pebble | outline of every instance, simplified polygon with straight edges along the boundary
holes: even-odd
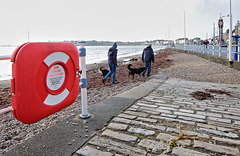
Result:
[[[72,113],[79,114],[80,114],[81,110],[81,105],[79,105],[79,101],[75,101],[72,105],[67,108],[63,110],[40,121],[36,123],[29,125],[24,124],[16,120],[13,116],[11,112],[4,114],[0,115],[1,119],[0,124],[0,140],[1,144],[0,149],[0,155],[1,155],[5,152],[13,148],[18,144],[32,137],[37,134],[54,125],[60,120],[66,119],[72,115]],[[114,86],[109,86],[101,88],[94,88],[88,89],[88,93],[86,93],[90,96],[95,95],[95,98],[89,98],[88,101],[88,105],[90,106],[105,99],[109,96],[111,92],[116,92],[116,94],[126,91],[136,86],[141,84],[143,82],[134,82],[130,83],[129,81],[128,85],[119,86],[115,86],[116,90],[112,87]],[[79,125],[78,123],[74,122],[75,123],[71,123],[68,121],[66,121],[66,124],[70,124],[75,126]],[[83,126],[86,130],[87,133],[88,131],[88,126]],[[83,121],[84,125],[88,123],[88,121]],[[76,130],[73,131],[76,132]]]
[[[79,125],[76,123],[72,123],[72,125]]]
[[[193,55],[189,55],[182,53],[178,53],[173,55],[169,55],[167,59],[173,60],[173,64],[171,67],[170,65],[171,61],[167,61],[157,64],[157,57],[155,63],[152,64],[153,68],[152,73],[156,73],[166,75],[172,78],[179,78],[192,81],[208,82],[221,83],[240,84],[240,80],[239,78],[240,72],[232,68],[203,59]],[[81,105],[79,105],[80,93],[78,98],[72,105],[65,109],[35,123],[30,125],[24,124],[16,120],[10,112],[5,114],[0,115],[0,140],[1,144],[0,149],[0,155],[3,155],[7,151],[13,148],[17,145],[32,137],[50,127],[55,125],[59,121],[67,118],[72,115],[81,114]],[[91,81],[91,74],[88,78],[88,82],[92,81],[95,83],[96,77],[100,80],[97,84],[91,84],[94,87],[87,90],[87,95],[92,98],[88,98],[88,105],[89,107],[99,102],[104,100],[110,96],[118,94],[126,91],[134,87],[142,84],[146,80],[142,77],[140,78],[136,76],[134,80],[130,79],[124,77],[123,79],[119,78],[121,75],[117,73],[117,80],[125,82],[118,85],[112,85],[107,83],[105,87],[102,83],[97,70],[89,70],[89,71],[93,72]],[[83,121],[83,124],[87,124],[89,121]],[[70,122],[66,120],[66,124],[70,124]],[[164,66],[170,66],[169,68],[164,68]],[[89,135],[85,135],[86,139]],[[140,63],[135,64],[137,65],[141,65]],[[162,68],[159,71],[158,68]],[[88,127],[84,128],[86,127],[83,128],[88,129]]]
[[[211,60],[204,59],[194,55],[190,55],[183,53],[178,53],[174,55],[170,55],[168,58],[172,60],[173,60],[174,64],[168,68],[161,69],[159,72],[161,74],[166,75],[172,78],[178,78],[187,80],[192,81],[206,82],[221,83],[236,84],[240,84],[240,78],[239,80],[240,71],[237,70],[233,68],[230,68],[224,65],[213,62],[209,61]]]

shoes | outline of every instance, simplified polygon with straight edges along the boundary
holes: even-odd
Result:
[[[106,80],[104,79],[102,79],[102,80],[102,81],[104,85]]]
[[[119,82],[112,82],[112,84],[119,84]]]

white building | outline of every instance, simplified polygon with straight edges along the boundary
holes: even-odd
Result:
[[[178,38],[180,39],[176,39],[175,42],[177,44],[184,44],[186,40],[186,44],[190,43],[189,42],[188,38],[183,39],[185,38]]]

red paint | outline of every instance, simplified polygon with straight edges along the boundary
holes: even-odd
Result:
[[[28,124],[36,122],[50,115],[67,107],[73,103],[77,97],[79,89],[79,76],[78,78],[79,62],[78,49],[74,44],[62,42],[55,43],[47,42],[42,42],[38,43],[26,43],[17,48],[14,52],[11,58],[12,63],[12,76],[13,78],[11,82],[12,98],[12,112],[16,119],[24,123]],[[67,58],[65,63],[58,54],[65,56],[62,58]],[[51,58],[49,62],[46,58]],[[60,100],[57,96],[61,95]],[[56,57],[49,57],[53,55]]]

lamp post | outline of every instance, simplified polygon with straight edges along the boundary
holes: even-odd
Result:
[[[213,23],[213,52],[212,54],[214,57],[215,53],[215,23]]]
[[[85,46],[86,42],[84,41],[80,41],[82,42],[78,42],[80,46],[79,52],[80,60],[81,77],[80,80],[81,96],[82,110],[82,114],[80,114],[80,118],[85,119],[89,118],[92,115],[88,114],[87,109],[87,85],[86,68],[86,61],[85,63],[86,50]]]
[[[184,52],[186,49],[185,50],[186,47],[186,29],[185,16],[185,9],[184,11]]]
[[[232,19],[231,4],[231,0],[229,0],[230,12],[229,11],[230,21],[229,36],[229,62],[232,61],[232,56],[231,58],[232,50]]]

